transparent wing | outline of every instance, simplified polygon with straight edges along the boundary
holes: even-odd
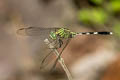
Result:
[[[39,36],[47,34],[49,35],[50,31],[52,30],[56,30],[56,28],[47,28],[33,27],[30,27],[26,28],[21,28],[17,30],[17,34],[25,36]]]

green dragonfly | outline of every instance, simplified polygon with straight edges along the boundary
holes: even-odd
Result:
[[[64,49],[65,49],[69,42],[71,38],[73,38],[78,35],[111,35],[114,33],[106,31],[98,32],[74,32],[69,29],[65,28],[48,28],[34,27],[28,27],[26,28],[21,28],[17,30],[17,34],[29,36],[40,36],[40,38],[44,40],[44,39],[49,38],[53,41],[55,41],[56,44],[59,45],[57,48],[61,48],[61,47],[63,44],[63,39],[67,39],[65,46],[64,46],[59,55],[55,61],[54,65],[53,65],[52,69],[54,69]],[[47,55],[46,56],[43,60],[41,65],[44,63],[45,59],[49,56],[51,52]]]

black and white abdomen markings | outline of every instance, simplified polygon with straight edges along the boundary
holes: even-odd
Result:
[[[76,34],[77,35],[93,35],[91,34],[96,35],[112,35],[114,33],[110,32],[81,32]]]

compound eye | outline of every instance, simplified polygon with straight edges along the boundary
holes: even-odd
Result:
[[[51,32],[50,35],[50,36],[52,39],[56,39],[57,36],[56,36],[55,32]]]
[[[56,37],[56,34],[54,32],[53,37]]]

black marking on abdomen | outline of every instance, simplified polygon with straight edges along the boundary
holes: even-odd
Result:
[[[98,34],[105,35],[109,35],[113,33],[111,32],[98,32]]]
[[[94,32],[89,32],[90,34],[94,34]]]
[[[92,35],[90,34],[99,35],[110,35],[114,33],[110,32],[107,32],[103,31],[105,32],[85,32],[77,33],[77,35]]]

